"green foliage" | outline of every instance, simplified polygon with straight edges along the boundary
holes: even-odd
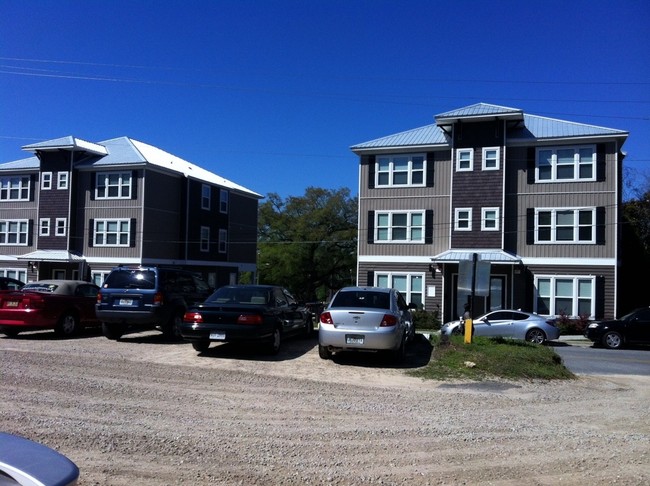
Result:
[[[288,197],[285,201],[274,193],[269,194],[266,201],[260,205],[259,218],[258,270],[260,283],[271,283],[285,286],[300,300],[307,302],[327,300],[331,292],[343,286],[353,284],[356,271],[357,225],[357,199],[350,197],[350,189],[331,190],[309,187],[303,197]]]
[[[439,330],[441,326],[441,322],[439,318],[439,312],[436,310],[432,311],[420,310],[413,310],[412,313],[414,323],[417,330]]]
[[[559,328],[562,335],[582,335],[590,322],[588,315],[581,315],[577,318],[572,318],[562,311],[556,321],[556,326]]]
[[[411,372],[415,376],[438,380],[461,379],[483,380],[491,378],[520,379],[570,379],[575,377],[563,364],[560,357],[549,347],[530,343],[520,340],[497,338],[474,338],[471,344],[465,344],[462,336],[452,336],[448,341],[435,343],[431,361],[425,368]]]

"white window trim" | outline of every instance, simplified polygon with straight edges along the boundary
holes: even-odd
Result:
[[[49,218],[40,218],[39,221],[39,236],[50,236],[50,226],[51,226]]]
[[[121,172],[113,171],[111,172],[100,172],[96,173],[95,199],[104,200],[131,199],[131,195],[133,194],[133,188],[134,178],[131,171],[125,171]],[[106,195],[102,195],[99,193],[100,183],[100,178],[107,182],[108,182],[108,176],[116,174],[119,174],[119,181],[117,185],[118,189],[118,196],[108,196],[108,188],[112,187],[107,184],[103,185]],[[122,188],[125,186],[129,186],[128,195],[124,196],[122,194]],[[123,181],[123,175],[128,175],[130,183],[126,184]]]
[[[27,272],[25,269],[11,268],[4,269],[0,269],[0,276],[4,277],[13,278],[25,283],[27,280]]]
[[[220,229],[219,231],[218,250],[219,253],[227,253],[228,237],[228,231],[224,229]]]
[[[455,208],[454,225],[454,231],[472,231],[472,208]],[[459,215],[460,217],[460,212],[468,212],[468,228],[461,228],[459,225],[460,220]]]
[[[66,236],[67,232],[67,218],[56,218],[55,223],[55,236]]]
[[[558,311],[555,307],[556,296],[555,291],[556,286],[555,284],[557,280],[573,280],[572,303],[573,310],[578,309],[579,300],[578,289],[579,280],[590,280],[592,293],[590,300],[591,301],[589,318],[594,318],[595,314],[596,296],[596,280],[595,276],[589,275],[545,275],[541,274],[535,276],[534,280],[535,292],[535,312],[538,313],[538,305],[540,297],[539,292],[539,280],[550,280],[550,289],[551,295],[548,296],[550,301],[549,314],[539,314],[544,315],[555,316],[559,315]],[[570,317],[575,318],[580,317],[572,314]]]
[[[210,248],[210,228],[206,226],[200,226],[200,252],[209,252]]]
[[[53,173],[51,172],[43,172],[41,175],[41,190],[51,190],[52,188],[52,179]]]
[[[132,230],[131,225],[131,220],[127,218],[108,218],[104,219],[94,219],[93,238],[93,246],[100,247],[130,247],[131,233]],[[119,236],[125,232],[117,231],[117,243],[108,244],[107,242],[102,243],[97,243],[97,235],[98,233],[97,228],[100,223],[104,223],[107,225],[113,222],[117,222],[119,227],[122,223],[126,222],[128,228],[126,232],[127,236],[127,242],[123,244],[124,243],[119,243]],[[110,233],[107,231],[103,232],[104,237],[104,241],[106,241],[106,236]]]
[[[220,212],[224,214],[228,214],[229,208],[229,191],[225,190],[226,189],[221,189],[220,192]]]
[[[482,212],[481,217],[481,231],[499,231],[500,227],[500,207],[486,207],[481,209]],[[485,214],[489,211],[495,211],[495,227],[491,228],[486,226],[486,221],[488,221]]]
[[[468,172],[473,171],[474,161],[474,149],[470,148],[460,148],[456,150],[456,172]],[[469,168],[460,168],[460,159],[461,153],[466,153],[464,152],[468,152],[470,156],[469,159]]]
[[[597,149],[596,145],[590,144],[588,145],[556,146],[541,146],[536,148],[535,169],[535,182],[538,183],[577,182],[583,182],[596,181],[597,163]],[[557,150],[571,149],[574,150],[574,161],[573,165],[574,171],[574,178],[557,178]],[[579,172],[580,165],[579,160],[579,150],[589,148],[592,150],[592,177],[588,178],[579,178]],[[539,151],[552,151],[551,164],[551,179],[540,179],[539,172]]]
[[[3,233],[5,240],[8,240],[9,235],[14,233],[9,233],[9,224],[16,223],[19,227],[24,224],[26,225],[26,230],[23,232],[19,231],[14,234],[18,237],[16,242],[8,242],[0,243],[0,246],[28,246],[29,240],[29,220],[25,219],[5,219],[0,221],[0,223],[4,223],[6,225],[7,231]],[[20,236],[25,234],[25,243],[20,242]]]
[[[546,244],[579,244],[590,245],[596,243],[596,207],[581,207],[579,208],[569,207],[567,208],[535,208],[535,223],[534,232],[535,244],[545,245]],[[574,215],[574,225],[573,223],[574,236],[573,240],[557,240],[557,212],[573,211]],[[591,240],[579,240],[579,213],[582,211],[590,211],[592,214],[592,225]],[[551,240],[539,240],[539,214],[543,212],[551,212]]]
[[[375,165],[375,175],[374,186],[377,188],[400,187],[426,187],[427,162],[426,153],[401,153],[399,154],[395,154],[378,156],[377,159],[382,158],[389,158],[389,169],[380,171],[379,168],[379,160],[376,160]],[[394,178],[395,171],[394,164],[394,158],[398,157],[407,157],[408,159],[407,177],[408,181],[406,184],[394,184]],[[414,172],[420,172],[419,169],[415,171],[413,169],[413,157],[422,157],[423,161],[422,176],[422,183],[418,183],[414,184],[412,181]],[[388,173],[389,180],[389,184],[379,184],[379,176],[384,173]],[[396,171],[400,173],[404,171]]]
[[[375,211],[375,219],[374,223],[375,227],[374,243],[381,244],[424,244],[425,240],[426,222],[426,210],[421,210],[399,211]],[[397,240],[393,239],[393,230],[395,226],[393,223],[393,216],[397,214],[407,214],[407,221],[406,230],[407,238],[403,240]],[[389,227],[379,226],[378,221],[380,215],[388,215],[389,219]],[[413,215],[422,215],[422,226],[413,226],[411,223]],[[412,229],[421,227],[421,239],[411,239]],[[380,228],[388,228],[388,239],[379,239],[378,236]]]
[[[202,184],[201,191],[201,209],[208,210],[210,210],[211,204],[211,186],[210,186],[206,184]]]
[[[482,152],[482,170],[486,171],[495,170],[500,170],[500,147],[496,147],[483,147]],[[487,152],[492,150],[496,150],[496,167],[486,167],[486,156]]]
[[[68,172],[58,172],[57,175],[57,189],[64,190],[68,189]]]
[[[8,176],[4,177],[0,177],[0,201],[29,201],[31,193],[31,180],[29,176]],[[12,190],[18,190],[19,198],[10,198]],[[18,179],[18,185],[14,187],[11,183],[13,179]],[[25,188],[27,192],[26,198],[21,196]],[[26,182],[25,186],[23,183],[26,178]],[[6,194],[7,198],[2,196]]]
[[[412,294],[415,293],[421,294],[422,298],[422,304],[424,309],[426,297],[426,274],[421,272],[394,272],[376,271],[374,274],[374,279],[373,286],[379,286],[379,277],[385,277],[389,280],[389,284],[393,287],[393,278],[396,276],[401,277],[406,275],[407,291],[400,291],[409,305],[412,301]],[[413,291],[412,286],[412,281],[413,277],[421,277],[422,289],[419,291]]]
[[[95,283],[96,285],[101,286],[106,277],[112,272],[110,270],[106,270],[104,271],[91,271],[91,283]]]

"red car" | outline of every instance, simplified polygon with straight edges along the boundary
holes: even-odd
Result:
[[[13,337],[24,331],[52,329],[60,336],[71,336],[77,333],[83,327],[100,325],[95,314],[95,303],[99,287],[89,282],[72,280],[44,280],[26,284],[19,291],[5,291],[0,293],[0,332],[8,336]]]

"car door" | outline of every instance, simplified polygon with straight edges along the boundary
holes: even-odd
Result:
[[[477,336],[495,337],[502,336],[507,337],[511,335],[512,331],[512,325],[513,321],[511,312],[507,311],[496,311],[486,315],[482,318],[473,323],[475,330],[474,335]]]
[[[80,310],[80,320],[83,322],[96,322],[97,320],[95,312],[95,306],[99,289],[100,288],[93,284],[79,284],[75,289],[74,294],[78,307]]]
[[[650,343],[650,309],[641,309],[633,315],[627,324],[626,335],[627,342],[640,343]]]

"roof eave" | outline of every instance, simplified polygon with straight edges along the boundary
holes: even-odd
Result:
[[[430,150],[437,150],[449,148],[449,144],[443,144],[410,145],[389,146],[383,147],[364,147],[360,148],[354,147],[350,147],[350,150],[357,155],[372,153],[385,153],[397,151],[415,151],[420,152]]]

